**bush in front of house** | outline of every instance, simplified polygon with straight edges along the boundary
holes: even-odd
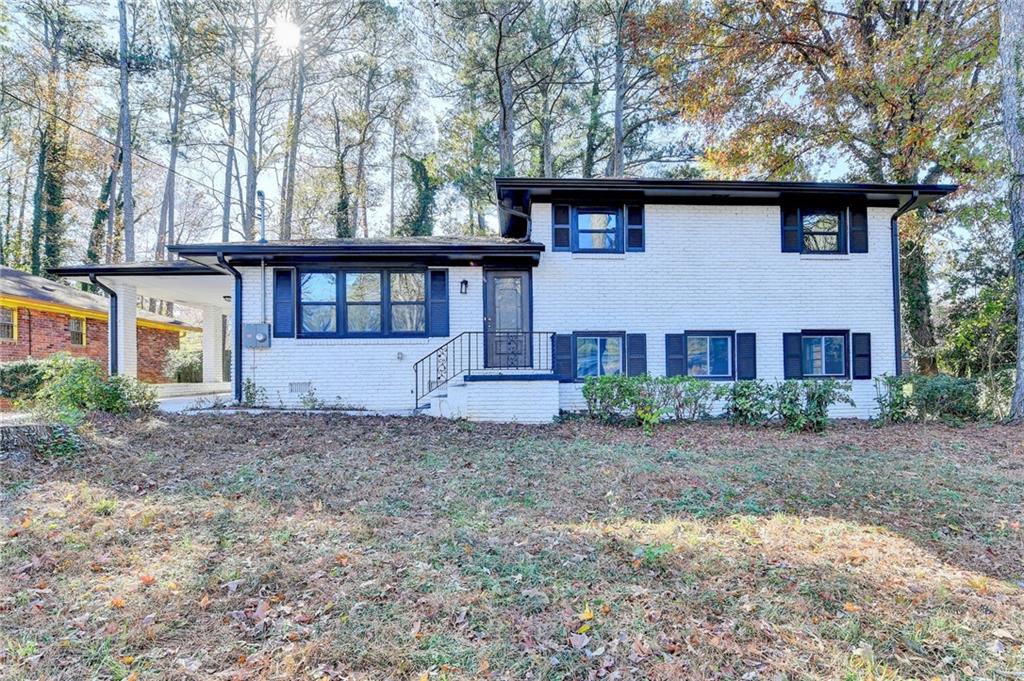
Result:
[[[786,429],[795,432],[800,431],[823,432],[829,423],[828,412],[831,407],[838,404],[856,405],[851,396],[852,387],[850,383],[829,378],[812,380],[787,380],[774,386],[774,401],[776,413]]]
[[[57,353],[42,363],[42,384],[30,400],[34,406],[64,421],[76,421],[86,412],[101,411],[116,414],[151,411],[156,407],[155,390],[133,378],[117,375],[108,377],[99,363],[94,360],[74,357],[66,353]]]
[[[164,375],[171,378],[177,383],[198,383],[203,381],[202,349],[175,348],[168,351],[164,364]]]
[[[905,374],[898,376],[885,376],[876,378],[876,401],[879,407],[878,420],[883,423],[942,421],[949,423],[956,423],[979,420],[987,415],[981,404],[981,390],[976,380],[941,374],[933,375]]]
[[[0,397],[4,398],[13,402],[18,402],[32,399],[43,383],[45,361],[39,360],[25,360],[0,364]]]
[[[769,422],[776,410],[775,405],[775,389],[772,385],[760,380],[743,380],[732,383],[727,394],[726,415],[730,422],[739,425],[763,425]]]

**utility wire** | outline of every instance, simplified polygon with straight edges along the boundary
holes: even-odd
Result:
[[[16,95],[5,88],[0,88],[0,92],[14,100],[47,116],[55,118],[72,128],[116,148],[120,146],[113,141],[93,131],[86,129],[63,117],[27,101]],[[139,152],[132,149],[131,153],[134,157],[152,164],[182,179],[197,185],[223,198],[229,198],[222,191],[171,168],[164,163],[148,157]],[[229,199],[238,205],[242,204],[241,198]]]

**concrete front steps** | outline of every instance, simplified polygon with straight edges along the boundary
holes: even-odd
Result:
[[[490,373],[460,376],[438,390],[436,394],[431,396],[429,406],[424,412],[429,415],[444,418],[464,418],[471,421],[484,422],[512,422],[538,424],[552,422],[559,414],[559,383],[554,374]]]

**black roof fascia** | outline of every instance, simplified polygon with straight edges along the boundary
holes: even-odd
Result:
[[[46,271],[57,276],[86,276],[93,274],[100,276],[106,275],[117,276],[150,276],[219,274],[218,270],[196,263],[190,262],[182,265],[154,266],[132,266],[131,264],[117,265],[97,264],[93,265],[89,264],[74,265],[50,268]]]

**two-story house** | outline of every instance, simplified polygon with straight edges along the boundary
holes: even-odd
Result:
[[[434,415],[486,420],[550,421],[561,412],[583,409],[582,382],[589,376],[616,374],[690,375],[709,381],[834,377],[852,382],[856,407],[835,407],[833,415],[866,417],[874,413],[874,377],[901,372],[897,216],[953,192],[955,186],[618,179],[553,179],[503,178],[496,181],[501,236],[318,240],[193,244],[170,247],[183,260],[165,266],[83,266],[58,269],[57,274],[103,284],[112,292],[123,323],[132,313],[122,301],[140,293],[186,302],[183,290],[194,288],[199,305],[232,304],[234,312],[234,387],[236,399],[255,397],[271,406],[336,405],[393,414],[421,410]]]

